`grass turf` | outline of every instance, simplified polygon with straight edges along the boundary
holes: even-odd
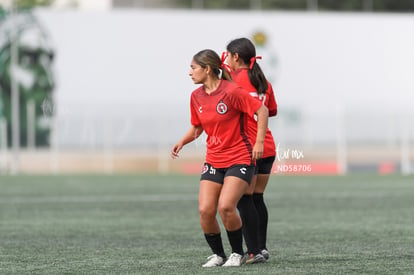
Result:
[[[211,253],[200,229],[197,206],[198,176],[162,175],[131,175],[23,176],[0,176],[0,274],[256,274],[414,274],[414,177],[363,175],[353,175],[340,177],[294,176],[272,176],[265,194],[269,215],[268,248],[272,256],[267,263],[236,268],[200,268]],[[227,253],[230,249],[224,229],[222,235]]]

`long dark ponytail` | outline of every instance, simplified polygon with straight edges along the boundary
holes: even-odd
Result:
[[[259,94],[265,94],[268,87],[268,83],[266,78],[262,70],[256,61],[256,50],[254,45],[249,39],[245,38],[239,38],[231,41],[227,46],[227,51],[233,55],[237,53],[239,57],[243,60],[243,62],[249,66],[248,72],[248,76],[251,83],[256,89]]]

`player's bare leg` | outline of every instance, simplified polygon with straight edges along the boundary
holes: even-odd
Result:
[[[230,244],[232,248],[232,253],[229,258],[223,266],[239,266],[242,264],[243,250],[242,222],[236,208],[237,204],[241,197],[247,189],[248,185],[246,181],[234,176],[225,177],[218,204],[218,210],[224,226],[226,229]]]
[[[254,187],[254,193],[264,193],[265,190],[269,180],[270,176],[270,174],[258,174],[257,177],[256,183]]]
[[[218,222],[216,218],[218,201],[219,196],[223,185],[215,182],[206,180],[200,181],[199,196],[199,208],[200,224],[205,236],[205,238],[211,249],[213,253],[208,259],[206,263],[202,267],[210,267],[219,266],[225,263],[226,257],[223,246],[221,236],[220,228]]]
[[[206,180],[200,181],[199,198],[199,208],[200,222],[202,229],[204,233],[220,233],[220,228],[218,222],[216,218],[218,202],[221,190],[223,185],[215,182]]]

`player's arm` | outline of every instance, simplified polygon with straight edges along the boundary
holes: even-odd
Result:
[[[178,154],[183,147],[185,145],[191,142],[197,138],[203,133],[203,129],[201,125],[197,126],[192,125],[185,135],[180,139],[180,141],[173,146],[171,152],[171,157],[174,159],[180,156]]]
[[[260,107],[255,113],[257,116],[257,133],[255,145],[254,144],[252,155],[253,159],[259,159],[261,158],[263,154],[265,137],[268,126],[268,118],[269,114],[268,109],[266,106],[262,105]]]

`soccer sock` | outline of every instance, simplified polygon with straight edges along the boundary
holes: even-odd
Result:
[[[268,213],[267,208],[264,202],[263,193],[254,193],[253,195],[253,199],[254,203],[258,216],[258,236],[259,240],[258,246],[261,250],[263,249],[267,249],[266,244],[267,235],[268,217]]]
[[[243,249],[243,241],[242,228],[239,229],[234,231],[227,231],[228,238],[232,249],[232,253],[237,253],[241,255],[243,255],[244,254]]]
[[[258,244],[258,235],[257,237],[258,229],[258,219],[256,210],[254,204],[253,200],[253,196],[245,194],[239,201],[237,206],[243,224],[242,229],[243,234],[247,248],[247,253],[256,255],[260,252]]]
[[[211,249],[213,253],[224,258],[225,260],[226,256],[224,250],[222,241],[220,233],[217,234],[213,233],[206,233],[208,234],[204,234],[205,238]]]

